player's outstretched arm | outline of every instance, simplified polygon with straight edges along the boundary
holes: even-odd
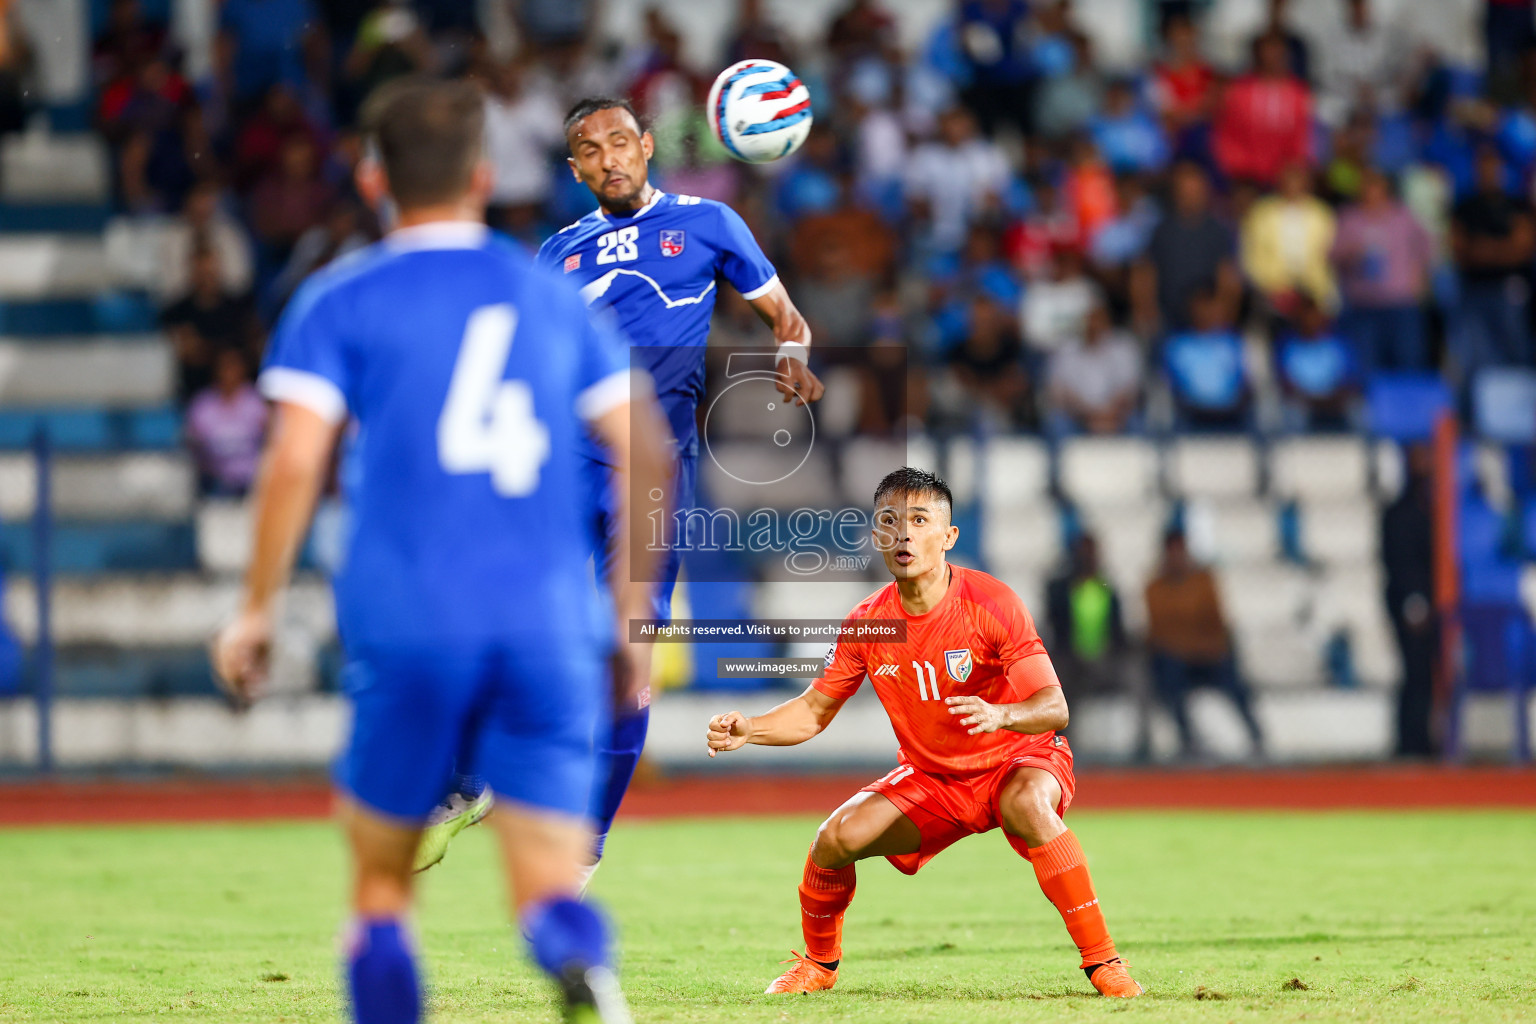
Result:
[[[714,716],[709,723],[707,733],[709,756],[714,757],[719,752],[735,750],[746,744],[785,746],[799,744],[817,735],[828,726],[845,702],[822,693],[813,686],[800,695],[755,718],[736,711]]]
[[[331,459],[342,424],[329,421],[307,406],[281,401],[276,404],[271,431],[252,499],[254,513],[253,548],[237,616],[214,641],[213,660],[216,671],[238,700],[247,702],[266,678],[273,609],[278,594],[286,584],[330,467]]]
[[[1068,706],[1060,686],[1051,685],[1042,688],[1023,701],[1007,704],[992,704],[974,696],[949,697],[945,702],[951,716],[961,716],[957,724],[966,729],[969,735],[994,732],[1003,729],[1026,734],[1038,734],[1066,728],[1069,720]]]
[[[782,396],[800,406],[818,400],[825,388],[815,374],[810,371],[806,359],[806,351],[811,343],[811,333],[808,325],[781,282],[775,280],[768,292],[748,301],[760,318],[770,327],[779,346],[776,368],[780,379],[776,384]]]

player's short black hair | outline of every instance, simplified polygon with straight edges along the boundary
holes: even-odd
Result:
[[[891,472],[882,479],[874,492],[873,505],[878,509],[897,496],[915,497],[921,495],[932,495],[942,500],[948,517],[952,519],[953,505],[953,496],[949,485],[937,475],[927,470],[906,466]]]
[[[478,89],[466,80],[442,81],[413,76],[395,79],[374,90],[363,107],[362,124],[377,153],[394,199],[403,208],[431,206],[455,201],[468,190],[475,167],[484,154],[484,100]]]
[[[594,96],[581,99],[567,113],[564,123],[564,132],[568,137],[571,130],[584,119],[592,114],[605,110],[616,109],[624,110],[631,116],[642,133],[647,130],[631,102],[627,98],[608,96]]]

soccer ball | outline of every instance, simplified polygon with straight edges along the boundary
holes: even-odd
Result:
[[[751,163],[766,163],[789,155],[803,143],[811,128],[813,118],[808,90],[790,69],[775,62],[763,60],[745,60],[725,69],[716,79],[709,93],[707,109],[712,132],[734,158]]]

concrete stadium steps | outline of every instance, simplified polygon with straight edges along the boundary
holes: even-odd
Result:
[[[1160,489],[1161,471],[1161,453],[1153,442],[1139,437],[1116,437],[1112,438],[1074,438],[1063,443],[1059,450],[1057,476],[1060,489],[1066,499],[1076,504],[1096,506],[1129,506],[1155,496]]]
[[[59,134],[29,131],[8,136],[0,144],[0,197],[9,203],[58,202],[101,203],[106,201],[111,191],[108,153],[105,141],[97,134],[89,132]]]
[[[1053,504],[1045,504],[1016,506],[984,516],[982,520],[981,551],[987,565],[992,567],[995,574],[1022,571],[1045,573],[1055,569],[1063,553],[1063,536],[1061,515]]]
[[[1256,445],[1249,438],[1189,437],[1174,440],[1164,448],[1164,484],[1168,493],[1186,498],[1238,500],[1251,497],[1259,491],[1261,462]]]
[[[0,339],[0,405],[7,408],[64,406],[124,408],[161,407],[173,401],[175,388],[175,359],[170,344],[162,335],[154,333],[106,337],[12,338]]]
[[[57,764],[67,769],[122,765],[212,768],[243,766],[321,768],[330,762],[343,739],[346,719],[344,700],[332,693],[274,696],[237,715],[219,698],[178,697],[164,700],[60,699],[54,706],[54,747]],[[886,716],[867,687],[856,694],[825,734],[807,745],[778,748],[746,747],[720,762],[707,759],[701,739],[708,716],[733,707],[756,713],[794,691],[662,693],[653,706],[647,752],[663,769],[678,771],[766,771],[816,768],[857,770],[874,778],[895,763],[895,739]],[[1391,695],[1373,691],[1261,694],[1255,710],[1268,736],[1270,759],[1279,764],[1376,760],[1391,754],[1393,708]],[[1137,711],[1127,697],[1076,701],[1069,738],[1081,763],[1127,762],[1134,750]],[[1247,739],[1234,711],[1215,693],[1196,693],[1190,709],[1196,729],[1216,762],[1237,762],[1248,758]],[[1507,698],[1477,698],[1470,703],[1465,724],[1470,752],[1506,756],[1512,727]],[[31,700],[0,700],[0,764],[26,766],[36,759],[36,711]],[[1159,712],[1152,721],[1153,753],[1158,760],[1172,758],[1177,746],[1172,724]],[[1527,711],[1536,722],[1535,698]]]
[[[179,698],[157,701],[62,699],[53,707],[55,762],[62,767],[110,766],[119,764],[224,767],[248,765],[322,767],[328,764],[341,743],[346,717],[342,699],[328,695],[274,697],[260,702],[247,713],[237,714],[220,698]],[[29,701],[0,702],[0,762],[26,763],[36,758],[36,707]]]
[[[189,456],[179,453],[137,453],[108,456],[61,455],[52,465],[52,511],[57,518],[68,520],[107,520],[126,519],[187,520],[193,515],[197,478]],[[20,520],[32,516],[36,500],[36,462],[29,453],[0,454],[0,520]]]
[[[127,649],[166,647],[197,647],[207,643],[236,610],[240,583],[235,579],[213,579],[197,574],[112,575],[80,577],[66,576],[55,581],[52,607],[55,644],[61,646],[112,645]],[[288,592],[279,628],[279,642],[296,658],[310,657],[336,639],[334,612],[329,585],[318,579],[304,576]],[[36,598],[30,579],[13,579],[7,588],[4,612],[20,641],[31,644],[37,633]]]
[[[1192,551],[1197,557],[1219,565],[1239,565],[1272,562],[1281,558],[1280,512],[1272,503],[1252,498],[1202,499],[1191,500],[1185,507],[1185,529]]]
[[[49,233],[45,234],[0,234],[0,300],[33,300],[55,298],[92,296],[115,288],[116,279],[107,258],[105,243],[102,238],[86,235]]]
[[[1369,493],[1370,461],[1367,445],[1363,439],[1350,436],[1326,437],[1283,438],[1270,446],[1268,459],[1270,490],[1279,497],[1304,501],[1349,499],[1363,497]]]
[[[212,669],[208,646],[130,649],[102,646],[70,647],[56,654],[54,692],[58,698],[103,698],[160,700],[182,697],[221,697]],[[338,647],[331,645],[321,649],[315,671],[292,675],[292,661],[283,662],[284,676],[277,680],[278,689],[285,692],[337,691],[343,657]]]

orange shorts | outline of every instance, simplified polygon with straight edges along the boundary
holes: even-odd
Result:
[[[1064,737],[1057,736],[1054,747],[1042,754],[1017,755],[997,767],[963,775],[929,774],[909,764],[903,764],[861,791],[881,794],[918,827],[922,838],[918,852],[886,857],[902,873],[913,875],[936,855],[966,835],[985,833],[1002,825],[998,800],[1015,771],[1023,766],[1044,769],[1056,779],[1063,793],[1056,812],[1065,815],[1075,793],[1072,752]],[[1024,840],[1007,834],[1008,841],[1022,855],[1026,856]]]

